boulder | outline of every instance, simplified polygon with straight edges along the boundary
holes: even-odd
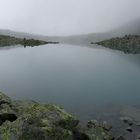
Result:
[[[105,122],[101,123],[96,120],[92,120],[87,123],[87,127],[88,128],[84,129],[84,134],[86,134],[86,135],[89,139],[90,140],[112,140],[113,137],[112,136],[109,131],[110,130],[110,126],[106,123],[108,122]]]

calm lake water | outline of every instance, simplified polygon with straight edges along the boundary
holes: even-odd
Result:
[[[45,103],[54,103],[64,107],[68,111],[80,116],[84,116],[92,114],[92,112],[100,106],[116,104],[114,105],[135,105],[140,104],[140,55],[125,54],[122,52],[108,49],[104,48],[94,45],[91,47],[82,47],[78,46],[61,44],[56,45],[45,45],[37,47],[30,47],[24,48],[20,46],[17,46],[10,49],[0,49],[0,90],[2,91],[14,99],[30,99]]]

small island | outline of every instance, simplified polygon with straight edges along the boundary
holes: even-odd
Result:
[[[91,44],[95,44],[102,45],[102,46],[116,50],[119,50],[125,52],[123,53],[134,54],[139,54],[140,52],[140,35],[126,35],[123,37],[118,37],[107,40],[102,41],[94,43],[92,41]]]

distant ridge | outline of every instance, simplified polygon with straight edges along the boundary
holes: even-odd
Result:
[[[131,34],[132,35],[140,35],[140,18],[138,19],[133,21],[116,29],[106,32],[100,33],[92,33],[80,35],[76,35],[64,37],[60,38],[63,43],[63,41],[65,42],[77,44],[87,44],[93,41],[94,42],[101,41],[112,38],[113,37],[123,37],[123,36]]]

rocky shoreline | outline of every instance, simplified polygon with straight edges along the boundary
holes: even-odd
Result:
[[[1,92],[0,93],[0,140],[127,140],[127,138],[126,138],[122,135],[113,136],[112,130],[111,132],[112,127],[108,122],[104,121],[100,121],[94,120],[88,121],[86,125],[81,124],[79,119],[72,115],[68,113],[60,107],[58,105],[52,104],[44,104],[38,103],[34,101],[13,101],[7,96]],[[134,124],[135,123],[132,118],[128,117],[121,117],[121,121],[125,124],[126,128],[127,133],[132,133]],[[122,111],[122,116],[126,115],[126,112],[129,113],[126,109]],[[140,135],[137,135],[134,140],[138,140],[140,139]],[[140,126],[137,122],[137,126],[140,127]]]
[[[96,44],[101,45],[103,46],[111,49],[123,51],[124,53],[133,54],[140,54],[140,35],[125,35],[124,37],[120,37],[112,38],[111,39],[98,42],[94,43],[95,42],[91,42],[91,44]]]
[[[40,104],[34,101],[13,101],[8,97],[2,93],[0,93],[0,140],[112,140],[112,136],[106,123],[101,124],[96,121],[88,121],[87,126],[83,127],[79,125],[79,120],[74,116],[66,112],[60,107],[56,105],[48,104]]]

